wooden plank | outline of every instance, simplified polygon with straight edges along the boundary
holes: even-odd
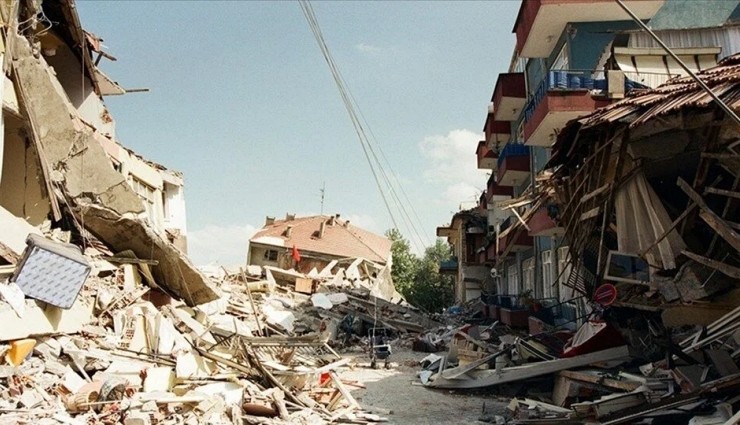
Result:
[[[258,312],[251,293],[246,275],[243,269],[240,266],[240,273],[245,283],[247,283],[245,286],[248,297],[257,326],[258,335],[262,336],[266,336],[266,334],[262,327]]]
[[[728,351],[720,349],[714,349],[710,350],[706,350],[705,352],[721,377],[726,377],[740,373],[740,369],[735,363]]]
[[[607,183],[593,191],[589,193],[584,195],[580,200],[581,203],[584,203],[589,200],[605,192],[611,188],[611,183]]]
[[[521,216],[516,209],[517,208],[512,208],[511,210],[513,213],[525,228],[529,231],[531,230],[524,219]]]
[[[434,380],[427,384],[427,386],[437,388],[462,389],[481,388],[499,385],[504,383],[524,380],[534,377],[550,374],[564,370],[600,362],[625,359],[629,358],[629,351],[626,345],[618,347],[587,354],[570,358],[564,358],[505,368],[498,370],[474,370],[456,379],[444,379],[441,373],[434,376]]]
[[[570,379],[604,386],[625,391],[633,391],[644,384],[641,382],[624,380],[622,381],[604,377],[594,373],[600,373],[597,371],[577,371],[565,370],[558,373],[561,376]]]
[[[699,213],[700,217],[714,230],[733,247],[740,252],[740,235],[729,226],[718,216],[710,210],[706,210]]]
[[[728,197],[737,198],[735,199],[740,199],[740,192],[728,190],[713,188],[715,187],[707,187],[704,191],[705,194],[708,193],[727,196]]]
[[[449,369],[442,372],[442,377],[446,379],[454,379],[469,372],[490,361],[505,353],[509,352],[509,350],[503,350],[496,353],[491,354],[478,360],[465,365]]]
[[[740,268],[718,261],[705,257],[692,253],[685,250],[681,252],[684,255],[695,261],[712,268],[728,276],[733,278],[740,279]]]
[[[334,371],[328,372],[334,385],[341,393],[344,398],[348,402],[349,406],[352,410],[360,408],[360,405],[341,381]]]
[[[599,212],[600,212],[602,207],[598,206],[580,215],[579,221],[585,221],[595,217],[598,216]]]
[[[706,153],[701,153],[701,157],[703,158],[712,159],[720,159],[718,160],[727,159],[740,159],[740,155],[733,154],[717,153],[708,153],[704,152]]]
[[[677,179],[677,185],[701,208],[700,217],[732,246],[736,249],[740,251],[740,236],[731,228],[715,213],[710,209],[702,197],[680,177]]]

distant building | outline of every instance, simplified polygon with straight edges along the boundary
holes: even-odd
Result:
[[[314,268],[320,270],[334,260],[361,258],[381,264],[389,264],[391,255],[391,241],[387,238],[353,226],[348,220],[340,220],[339,215],[331,216],[320,215],[305,217],[298,217],[288,214],[284,220],[277,220],[268,216],[264,227],[249,240],[248,265],[268,265],[287,269],[292,268],[305,273]],[[294,246],[301,261],[295,261]]]

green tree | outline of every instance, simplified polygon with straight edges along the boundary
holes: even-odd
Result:
[[[449,245],[438,238],[433,246],[428,247],[421,259],[411,252],[410,244],[397,229],[390,229],[385,234],[392,242],[391,250],[392,256],[392,268],[391,272],[396,289],[404,296],[409,303],[424,311],[437,312],[451,305],[454,301],[454,290],[452,277],[439,274],[440,262],[451,259],[452,255]]]
[[[440,262],[445,261],[450,259],[452,255],[449,245],[444,242],[440,239],[437,239],[434,245],[427,248],[421,261],[415,277],[412,291],[407,295],[405,295],[410,303],[423,310],[430,312],[439,312],[440,310],[449,306],[454,302],[454,291],[453,280],[451,276],[443,275],[439,273]]]
[[[409,290],[413,287],[416,275],[419,268],[419,260],[411,251],[410,245],[409,241],[404,238],[398,229],[390,229],[385,232],[385,236],[392,241],[391,251],[392,257],[392,263],[391,274],[396,288],[405,298]]]

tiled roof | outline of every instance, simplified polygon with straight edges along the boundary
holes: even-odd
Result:
[[[335,218],[332,226],[330,216],[318,216],[300,217],[290,220],[276,220],[273,224],[267,225],[253,236],[249,241],[262,244],[290,248],[294,245],[301,251],[308,251],[342,257],[363,258],[376,262],[385,263],[390,256],[391,241],[384,237],[367,231],[352,225],[347,221]],[[319,237],[321,222],[326,223],[323,237]],[[286,229],[291,226],[290,236],[286,236]]]

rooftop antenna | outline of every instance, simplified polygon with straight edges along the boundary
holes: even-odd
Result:
[[[324,208],[325,192],[325,182],[324,180],[321,190],[320,188],[321,200],[321,215],[323,215]]]

